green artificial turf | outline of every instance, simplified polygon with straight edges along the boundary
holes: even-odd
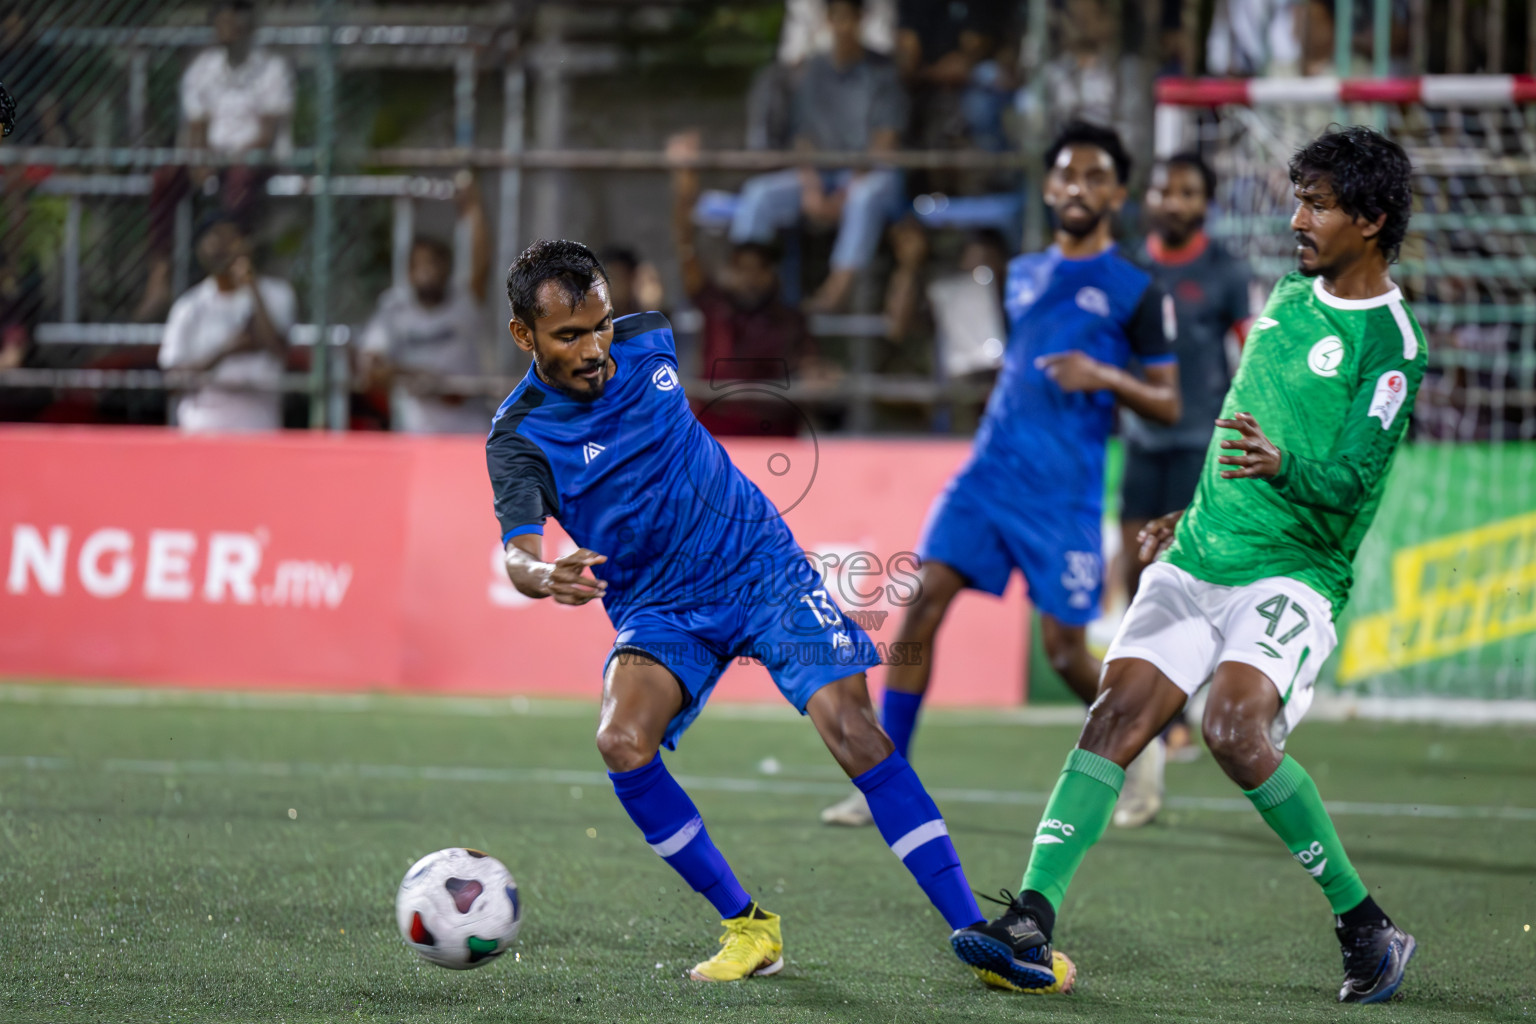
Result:
[[[1062,910],[1056,939],[1080,966],[1079,992],[1069,997],[1012,997],[984,990],[950,955],[943,923],[874,832],[823,828],[815,813],[845,788],[809,723],[790,714],[707,710],[668,764],[691,790],[716,840],[749,890],[784,918],[787,966],[780,975],[723,987],[687,982],[686,969],[713,951],[719,930],[707,906],[649,851],[607,787],[591,738],[596,708],[574,704],[408,700],[230,702],[196,695],[113,704],[103,691],[0,687],[0,1021],[993,1021],[1048,1018],[1101,1021],[1529,1021],[1536,1013],[1536,903],[1536,730],[1308,722],[1289,745],[1331,802],[1343,802],[1338,829],[1377,900],[1420,940],[1399,999],[1383,1007],[1336,1007],[1340,962],[1324,897],[1208,759],[1168,768],[1172,805],[1150,829],[1112,833],[1090,854]],[[940,801],[975,888],[1017,886],[1040,809],[1076,730],[938,713],[919,728],[913,760]],[[448,972],[423,963],[402,945],[393,925],[393,892],[409,862],[451,844],[483,848],[507,862],[524,892],[525,924],[516,952],[473,972]]]

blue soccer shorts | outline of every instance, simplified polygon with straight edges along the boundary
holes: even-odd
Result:
[[[1005,502],[981,493],[958,476],[937,497],[924,526],[918,552],[923,561],[939,561],[957,570],[971,588],[1001,597],[1015,567],[1023,571],[1031,601],[1039,610],[1068,625],[1083,626],[1098,617],[1103,577],[1100,509],[1034,499],[1028,502]]]
[[[670,609],[653,607],[640,608],[624,617],[604,668],[604,676],[615,659],[636,651],[664,665],[676,677],[686,696],[685,706],[669,723],[662,742],[670,751],[701,711],[731,659],[751,657],[764,664],[785,699],[803,715],[812,696],[822,687],[880,664],[878,651],[865,632],[843,613],[813,572],[809,582],[793,587],[748,587],[708,607]]]

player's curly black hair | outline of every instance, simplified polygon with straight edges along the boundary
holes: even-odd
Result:
[[[1296,185],[1327,181],[1344,213],[1373,221],[1385,213],[1386,218],[1375,242],[1389,262],[1395,262],[1406,234],[1412,209],[1412,164],[1401,145],[1368,126],[1334,126],[1296,152],[1289,164],[1290,181]]]
[[[529,326],[548,312],[538,305],[538,290],[545,281],[556,281],[574,310],[597,280],[608,281],[606,270],[591,249],[577,241],[540,239],[528,246],[509,267],[506,284],[508,296],[514,317]]]
[[[1074,120],[1065,125],[1047,148],[1044,159],[1047,172],[1054,166],[1061,151],[1071,145],[1089,145],[1100,149],[1110,156],[1114,166],[1118,183],[1124,184],[1129,181],[1133,161],[1125,148],[1119,135],[1114,129],[1081,120]]]

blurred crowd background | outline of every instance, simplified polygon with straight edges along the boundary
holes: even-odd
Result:
[[[0,78],[20,105],[17,132],[0,147],[0,420],[174,425],[190,430],[299,428],[484,433],[496,403],[526,367],[507,333],[503,268],[534,237],[574,237],[598,249],[610,272],[617,312],[662,309],[676,325],[684,368],[706,424],[719,433],[970,433],[1006,337],[1000,301],[1008,258],[1050,244],[1038,156],[1061,124],[1080,118],[1116,128],[1135,161],[1117,231],[1126,250],[1143,257],[1157,158],[1192,151],[1217,174],[1205,226],[1253,266],[1255,295],[1287,269],[1287,148],[1336,120],[1376,122],[1404,141],[1420,167],[1419,218],[1399,275],[1432,339],[1433,361],[1414,427],[1420,436],[1504,441],[1536,436],[1536,106],[1460,109],[1410,104],[1291,104],[1274,110],[1158,108],[1157,82],[1188,77],[1306,78],[1518,73],[1536,71],[1536,6],[1513,0],[816,0],[427,3],[185,3],[172,0],[26,0],[0,4]],[[783,386],[788,412],[713,400],[742,378]]]

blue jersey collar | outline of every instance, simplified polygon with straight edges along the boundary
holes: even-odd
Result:
[[[1118,250],[1118,244],[1112,241],[1108,247],[1099,253],[1089,257],[1075,258],[1066,257],[1057,244],[1053,243],[1047,249],[1048,254],[1056,261],[1078,265],[1083,265],[1114,255]]]

